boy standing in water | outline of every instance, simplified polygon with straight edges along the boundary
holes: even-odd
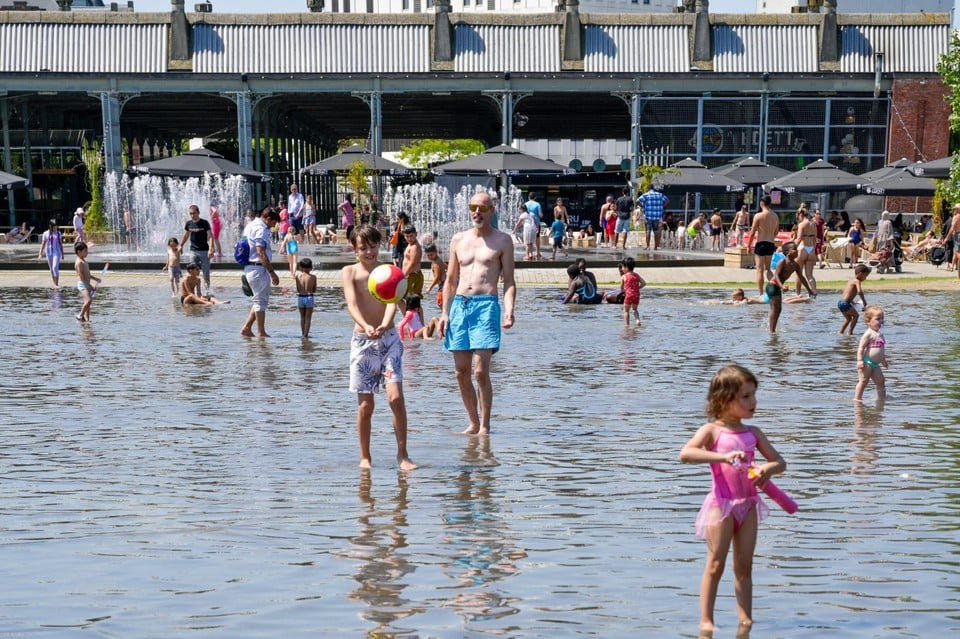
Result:
[[[862,288],[862,283],[869,275],[873,271],[870,267],[864,264],[858,264],[854,270],[854,277],[850,279],[843,290],[840,301],[838,301],[837,306],[844,316],[844,321],[839,332],[843,334],[849,325],[849,334],[852,335],[859,318],[859,314],[853,304],[854,299],[858,294],[865,308],[867,305]]]
[[[408,225],[403,228],[402,233],[406,241],[407,245],[403,253],[402,270],[407,279],[407,295],[414,295],[423,296],[423,291],[424,277],[421,268],[422,257],[423,253],[422,248],[417,238],[417,230],[413,225]]]
[[[407,417],[402,386],[402,361],[403,347],[394,324],[396,304],[384,304],[375,299],[369,291],[368,280],[371,272],[377,267],[381,235],[375,227],[365,224],[355,229],[349,238],[358,261],[342,269],[342,280],[345,300],[351,317],[355,323],[351,344],[350,363],[350,391],[358,394],[357,427],[360,445],[360,468],[370,468],[372,464],[370,448],[371,422],[375,405],[374,393],[379,391],[381,384],[385,385],[387,399],[393,414],[393,423],[397,444],[397,459],[402,470],[411,470],[417,467],[409,458],[406,445],[407,435]]]
[[[298,303],[298,310],[300,315],[302,338],[308,340],[314,306],[314,296],[317,286],[317,276],[311,273],[313,261],[308,258],[301,258],[298,263],[298,270],[295,277]]]
[[[78,289],[82,295],[83,303],[79,313],[75,316],[78,321],[85,322],[90,322],[90,310],[92,303],[92,299],[96,291],[96,287],[90,282],[94,280],[98,283],[102,282],[100,278],[91,274],[86,258],[88,254],[88,245],[84,242],[77,242],[74,247],[76,256],[75,263],[75,270],[79,280],[77,284]]]
[[[775,334],[778,321],[782,308],[782,283],[788,281],[792,274],[796,274],[800,282],[807,290],[811,297],[816,297],[804,275],[802,267],[796,260],[798,253],[796,242],[787,242],[781,248],[784,258],[779,261],[772,279],[766,284],[764,292],[768,298],[770,307],[769,314],[769,331]]]

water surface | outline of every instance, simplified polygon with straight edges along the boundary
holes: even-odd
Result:
[[[707,306],[696,302],[728,291],[653,289],[641,299],[642,328],[624,329],[619,307],[562,308],[557,289],[520,289],[517,320],[494,361],[496,396],[493,437],[481,440],[457,434],[465,424],[449,357],[436,342],[415,342],[406,351],[404,373],[415,473],[398,473],[387,403],[378,395],[371,473],[356,469],[355,397],[346,390],[349,324],[338,289],[319,293],[312,341],[301,342],[294,296],[288,291],[271,299],[267,342],[237,336],[248,306],[237,290],[220,291],[232,306],[184,310],[157,288],[105,288],[94,302],[92,325],[78,326],[76,290],[0,289],[0,323],[7,338],[7,373],[0,376],[2,491],[0,498],[0,635],[134,637],[583,637],[696,636],[699,579],[706,550],[693,533],[693,520],[710,483],[708,467],[678,464],[679,449],[701,423],[706,386],[717,367],[734,360],[760,376],[758,424],[786,458],[790,471],[777,482],[801,503],[795,517],[776,510],[761,527],[754,570],[756,637],[911,637],[958,632],[958,445],[958,298],[949,292],[870,293],[867,299],[886,306],[890,402],[878,407],[871,388],[865,404],[853,404],[855,337],[841,337],[833,299],[785,308],[778,336],[766,333],[766,307]],[[717,601],[718,636],[733,636],[737,618],[729,566]]]

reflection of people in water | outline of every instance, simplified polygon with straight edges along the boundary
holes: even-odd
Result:
[[[856,475],[870,475],[876,471],[876,463],[878,456],[876,439],[882,423],[883,402],[878,401],[875,408],[869,407],[862,402],[854,402],[854,422],[851,452],[851,472]]]
[[[401,550],[407,547],[405,532],[408,526],[406,514],[408,503],[408,483],[405,474],[397,473],[398,489],[396,496],[384,507],[378,509],[375,498],[371,495],[371,479],[369,470],[363,470],[361,474],[359,486],[360,501],[367,505],[367,511],[358,517],[359,531],[348,540],[352,546],[349,552],[350,558],[361,562],[354,578],[359,585],[347,595],[350,600],[364,602],[367,607],[361,614],[363,618],[377,624],[376,628],[368,631],[367,636],[390,636],[399,630],[392,627],[395,622],[422,611],[401,595],[407,583],[402,577],[416,570],[416,565],[409,562]]]
[[[496,488],[496,461],[490,453],[490,438],[471,438],[468,442],[463,457],[466,467],[453,479],[457,491],[448,497],[443,514],[444,538],[451,555],[444,567],[455,583],[455,591],[450,604],[467,622],[500,618],[518,613],[515,597],[508,597],[493,586],[498,582],[519,572],[516,562],[527,556],[524,551],[512,544],[514,536],[508,529]]]

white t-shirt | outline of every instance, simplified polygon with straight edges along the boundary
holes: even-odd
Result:
[[[260,217],[248,223],[242,234],[246,236],[250,251],[250,264],[257,264],[261,262],[256,247],[259,246],[264,248],[268,261],[272,260],[271,239],[272,239],[270,230],[266,223]]]

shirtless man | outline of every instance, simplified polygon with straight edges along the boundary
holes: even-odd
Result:
[[[558,196],[554,209],[553,208],[554,220],[558,219],[563,222],[566,227],[569,227],[569,216],[568,211],[563,202],[563,198],[559,197]]]
[[[453,352],[457,381],[470,424],[463,433],[489,435],[493,393],[489,370],[492,356],[500,347],[500,327],[507,329],[513,326],[516,291],[514,276],[514,248],[511,236],[490,226],[495,210],[489,194],[481,192],[471,198],[469,206],[473,228],[456,234],[451,239],[447,277],[443,289],[443,309],[439,325],[439,335],[444,338],[444,349]],[[501,324],[497,284],[502,278],[504,291],[504,312]],[[475,376],[478,388],[472,384]]]
[[[751,246],[755,236],[757,241],[754,247],[756,275],[758,291],[762,296],[764,292],[764,279],[773,280],[773,274],[770,268],[772,256],[776,250],[774,240],[779,229],[779,217],[770,209],[771,201],[770,196],[764,196],[760,202],[761,210],[754,217],[752,226],[747,238],[747,246]]]
[[[955,269],[958,274],[958,278],[960,278],[960,203],[954,205],[953,212],[954,213],[947,233],[944,237],[944,242],[953,242],[953,255],[951,265],[948,265],[948,269]]]
[[[796,238],[798,242],[798,253],[797,262],[801,267],[804,275],[812,290],[816,293],[816,281],[813,273],[816,262],[817,230],[816,224],[809,217],[806,208],[799,208],[797,215],[797,231]],[[798,275],[796,294],[800,294]]]
[[[750,216],[747,205],[743,204],[739,210],[735,214],[730,227],[730,232],[735,238],[736,245],[740,246],[750,227]]]

